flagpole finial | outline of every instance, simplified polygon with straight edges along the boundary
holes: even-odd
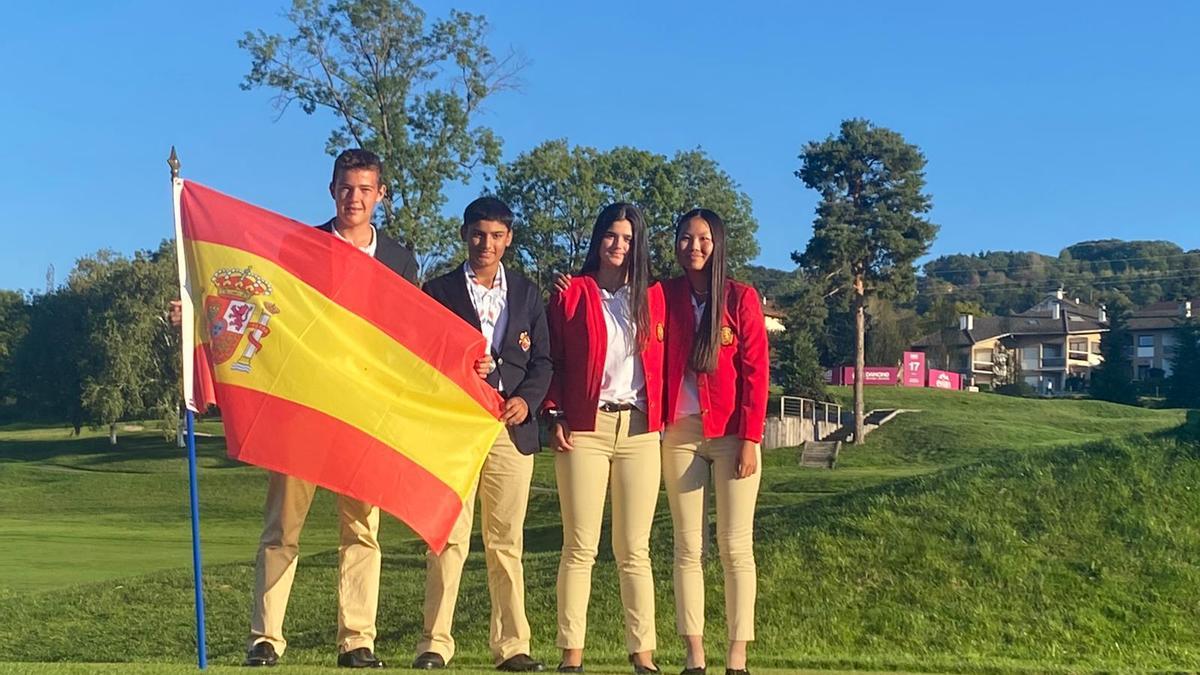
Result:
[[[172,145],[170,155],[167,161],[171,171],[171,176],[173,180],[179,178],[181,163],[177,155],[176,150],[174,145]]]

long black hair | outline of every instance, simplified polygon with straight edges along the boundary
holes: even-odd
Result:
[[[617,202],[605,207],[597,217],[592,232],[588,250],[581,270],[582,274],[596,273],[600,267],[599,255],[603,240],[613,223],[624,219],[631,224],[632,242],[623,264],[627,284],[630,288],[631,315],[634,319],[639,352],[644,349],[649,339],[650,326],[647,292],[650,274],[647,230],[644,217],[639,208],[631,203]]]
[[[675,231],[676,253],[681,232],[691,220],[698,218],[706,222],[711,231],[713,248],[705,268],[709,281],[709,297],[698,325],[690,361],[691,368],[696,372],[714,373],[716,369],[721,342],[721,335],[725,306],[725,290],[727,279],[726,248],[726,233],[725,224],[718,214],[708,209],[696,208],[685,213],[677,220]]]

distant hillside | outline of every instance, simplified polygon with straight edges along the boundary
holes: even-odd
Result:
[[[1092,304],[1104,302],[1113,305],[1140,306],[1160,301],[1196,296],[1200,291],[1200,250],[1186,251],[1174,243],[1163,241],[1126,241],[1110,239],[1080,242],[1064,249],[1056,257],[1027,251],[990,251],[942,256],[925,264],[921,286],[923,306],[928,307],[939,297],[951,295],[959,302],[977,302],[985,310],[995,315],[1024,310],[1047,293],[1061,286],[1071,295]]]

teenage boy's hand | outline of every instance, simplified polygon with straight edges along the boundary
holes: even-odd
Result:
[[[529,410],[527,403],[524,399],[519,396],[513,396],[505,401],[503,413],[500,419],[508,426],[514,426],[522,423],[528,418]]]
[[[489,354],[475,361],[474,367],[475,371],[480,378],[485,379],[494,370],[495,366],[494,361],[490,354]]]
[[[182,303],[179,299],[170,301],[167,315],[170,323],[173,327],[180,328],[182,321]]]

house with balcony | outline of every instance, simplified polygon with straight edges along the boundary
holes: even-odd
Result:
[[[1133,378],[1139,381],[1170,377],[1172,372],[1171,366],[1172,352],[1175,341],[1175,331],[1179,323],[1193,318],[1193,306],[1200,310],[1200,298],[1189,300],[1162,302],[1149,305],[1131,312],[1125,326],[1131,338],[1130,353],[1132,358]]]
[[[912,345],[912,350],[925,352],[929,366],[954,371],[964,375],[972,385],[987,389],[1022,380],[1044,396],[1085,389],[1092,369],[1101,363],[1100,338],[1109,328],[1104,306],[1092,307],[1066,297],[1061,289],[1024,311],[1008,316],[978,317],[968,315],[960,316],[958,325],[921,338]]]

